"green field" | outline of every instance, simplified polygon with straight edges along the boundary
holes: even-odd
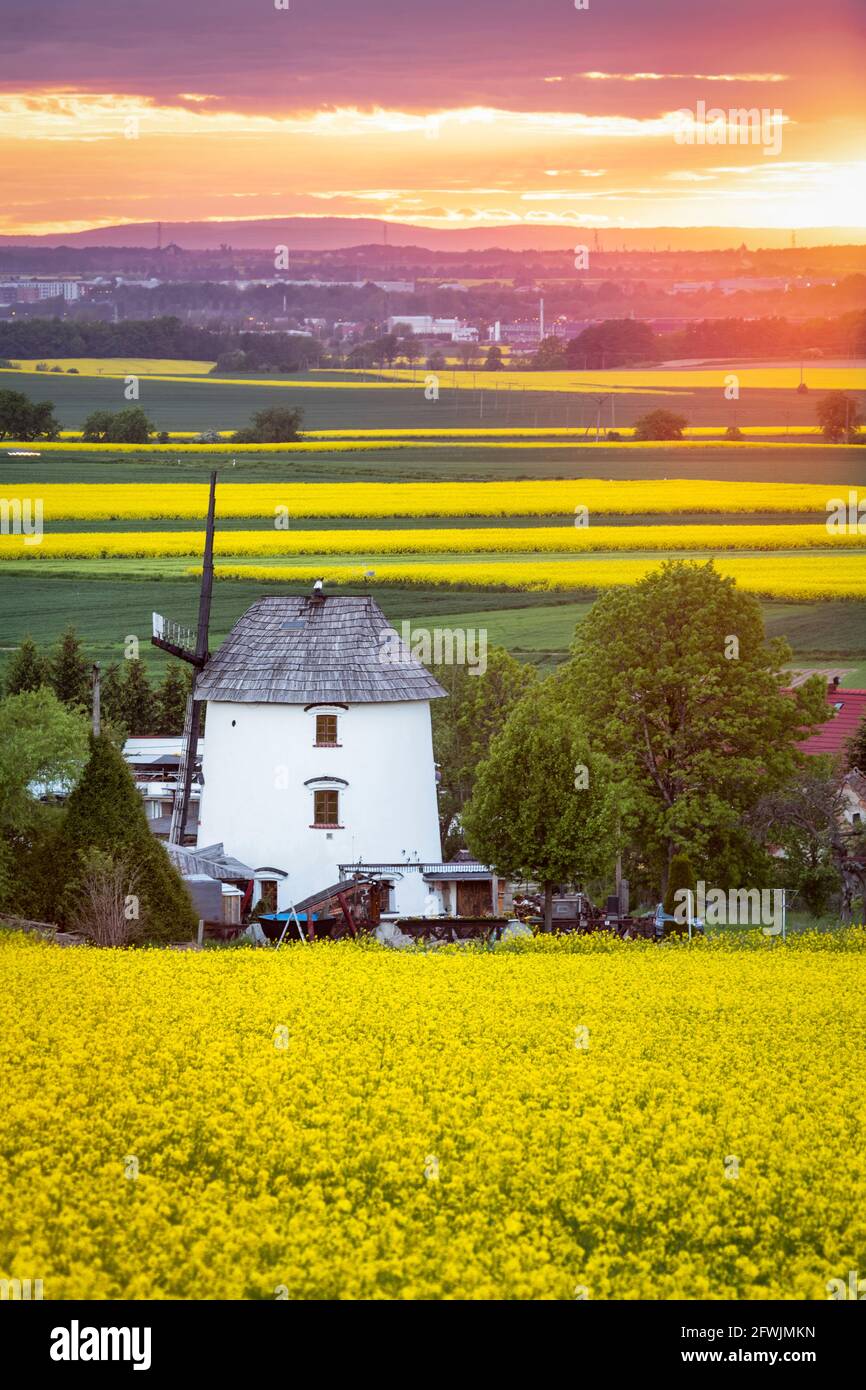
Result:
[[[154,577],[167,562],[126,561],[127,578],[103,576],[102,561],[52,564],[52,575],[18,567],[0,572],[0,670],[24,635],[29,633],[40,646],[50,646],[67,625],[73,624],[84,640],[90,658],[106,663],[122,659],[125,638],[132,633],[139,637],[143,658],[156,670],[166,659],[148,644],[153,610],[184,623],[195,623],[199,587],[193,578]],[[587,596],[453,591],[381,587],[376,589],[376,600],[394,624],[409,619],[413,624],[486,628],[489,643],[506,646],[523,659],[545,665],[564,658],[576,625],[592,605]],[[764,602],[762,606],[768,637],[785,636],[794,650],[796,663],[836,662],[854,667],[866,663],[866,624],[861,604],[838,602],[803,604]],[[308,592],[309,585],[279,582],[271,585],[240,581],[215,585],[210,642],[214,649],[245,610],[265,593]],[[866,670],[859,681],[866,685]]]
[[[616,480],[677,478],[825,483],[832,487],[866,484],[866,448],[813,444],[792,446],[767,444],[731,449],[721,445],[702,444],[679,448],[656,446],[581,447],[552,450],[541,445],[510,451],[506,442],[482,451],[459,447],[433,448],[421,442],[390,451],[310,453],[253,455],[142,453],[112,454],[83,450],[53,451],[29,458],[13,455],[0,444],[0,489],[33,486],[34,482],[105,483],[203,482],[215,468],[223,485],[239,482],[505,481],[522,479],[601,478]]]
[[[417,384],[330,386],[303,387],[296,384],[305,377],[274,378],[274,385],[206,377],[196,380],[159,380],[141,376],[139,402],[159,430],[235,429],[245,424],[255,411],[277,405],[302,408],[308,429],[403,428],[451,428],[461,426],[566,426],[596,429],[598,407],[593,393],[525,389],[489,389],[489,373],[483,390],[448,387],[449,372],[440,373],[439,400],[425,398],[425,372],[419,370]],[[603,401],[600,420],[603,430],[629,425],[646,412],[663,406],[686,416],[691,425],[814,426],[817,392],[801,395],[790,389],[749,388],[734,402],[725,399],[720,378],[718,387],[683,388],[673,393],[629,391]],[[90,411],[125,407],[123,378],[106,378],[44,373],[0,373],[0,388],[24,391],[32,399],[53,401],[64,428],[79,428]],[[596,395],[611,396],[603,385]]]

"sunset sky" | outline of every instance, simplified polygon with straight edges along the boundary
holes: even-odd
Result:
[[[273,0],[0,0],[0,167],[3,173],[0,233],[50,233],[125,222],[308,216],[380,217],[438,228],[551,222],[590,227],[658,226],[866,227],[866,6],[862,0],[657,0],[590,0],[586,11],[565,0],[288,0],[289,9],[277,9]],[[678,144],[676,111],[706,107],[778,110],[781,149],[770,155],[756,145]]]

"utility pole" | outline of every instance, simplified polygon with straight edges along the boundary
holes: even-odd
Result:
[[[194,667],[197,675],[208,662],[209,622],[213,583],[213,554],[217,473],[213,471],[210,476],[209,502],[196,635],[194,648],[188,645],[189,631],[155,613],[152,643]],[[195,679],[187,701],[178,774],[169,837],[170,843],[182,845],[187,823],[192,781],[195,769],[201,721],[201,701],[195,700]]]
[[[92,732],[94,738],[99,738],[101,733],[101,704],[100,681],[100,668],[99,663],[95,663],[92,668]]]

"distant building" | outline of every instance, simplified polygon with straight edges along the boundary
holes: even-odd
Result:
[[[393,332],[401,328],[408,329],[417,336],[444,336],[457,341],[457,334],[467,329],[468,325],[458,318],[438,318],[428,315],[392,315],[387,320],[387,332]],[[474,331],[477,339],[477,330]]]

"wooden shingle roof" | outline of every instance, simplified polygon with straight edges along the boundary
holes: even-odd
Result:
[[[239,620],[197,679],[195,691],[197,699],[226,702],[303,704],[426,701],[446,694],[424,667],[401,645],[400,660],[388,659],[397,641],[383,642],[381,634],[390,628],[384,614],[372,598],[339,596],[319,598],[292,595],[260,598]]]

